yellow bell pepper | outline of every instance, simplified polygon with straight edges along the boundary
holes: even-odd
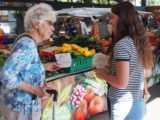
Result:
[[[85,56],[90,56],[90,51],[86,51],[82,54]]]

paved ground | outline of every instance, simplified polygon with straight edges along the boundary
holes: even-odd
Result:
[[[147,113],[144,119],[145,120],[160,120],[160,84],[156,84],[158,85],[155,85],[149,88],[149,93],[150,91],[151,96],[147,102]]]

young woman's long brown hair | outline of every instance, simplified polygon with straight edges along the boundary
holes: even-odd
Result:
[[[112,46],[112,51],[111,56],[113,56],[113,48],[116,43],[120,40],[126,36],[127,36],[131,37],[134,41],[134,43],[136,47],[138,55],[139,62],[141,62],[144,67],[147,68],[151,68],[152,65],[153,67],[153,57],[149,42],[145,35],[145,30],[144,26],[136,9],[130,2],[123,2],[121,3],[116,5],[111,9],[112,13],[113,13],[119,16],[119,19],[117,27],[117,32],[115,36],[114,34],[114,38]]]

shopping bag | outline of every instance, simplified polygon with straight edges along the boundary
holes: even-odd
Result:
[[[0,120],[6,120],[6,119],[2,114],[0,111]]]
[[[42,115],[41,120],[53,120],[53,94],[49,99],[43,111]]]
[[[34,96],[32,100],[32,113],[31,118],[32,116],[32,120],[40,120],[41,116],[41,99],[35,96]]]
[[[72,114],[71,116],[71,111],[68,106],[69,105],[65,104],[61,106],[57,106],[56,104],[55,109],[55,120],[71,120]]]

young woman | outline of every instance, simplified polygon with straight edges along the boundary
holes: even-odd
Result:
[[[111,120],[142,120],[142,119],[146,112],[146,104],[144,98],[144,85],[145,73],[149,73],[149,71],[153,65],[153,58],[149,43],[145,36],[145,29],[143,24],[135,7],[129,2],[123,2],[114,6],[111,10],[111,18],[110,23],[112,26],[114,37],[112,48],[111,56],[112,64],[111,66],[112,74],[106,74],[106,70],[95,70],[97,76],[102,79],[106,80],[111,86],[110,86],[108,95],[111,105]]]

